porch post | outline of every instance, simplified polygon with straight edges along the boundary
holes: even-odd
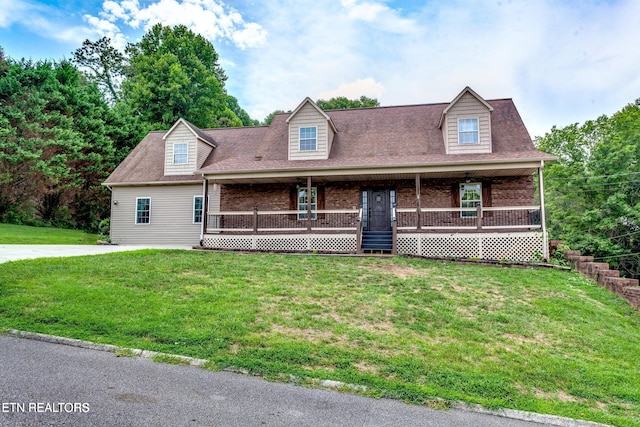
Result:
[[[417,221],[416,226],[417,230],[421,230],[421,223],[420,219],[421,213],[421,180],[420,175],[418,172],[415,177],[416,191],[416,203]]]
[[[202,241],[206,232],[208,225],[208,188],[209,186],[208,181],[205,177],[203,184],[204,188],[203,189],[203,202],[202,211],[203,209],[202,217],[201,232],[200,237],[201,245],[202,247]]]
[[[544,161],[542,160],[539,168],[538,169],[539,198],[540,200],[540,218],[543,237],[543,259],[547,261],[549,260],[549,254],[548,239],[546,227],[545,203],[544,198],[543,170],[544,166]]]
[[[307,179],[307,230],[310,234],[311,230],[311,225],[312,203],[312,180],[311,176],[308,176]]]

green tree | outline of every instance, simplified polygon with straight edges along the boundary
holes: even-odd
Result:
[[[236,115],[242,122],[243,126],[255,126],[259,125],[259,121],[252,119],[246,111],[239,106],[238,100],[234,97],[228,94],[227,99],[227,105]]]
[[[104,37],[94,42],[87,40],[84,41],[82,47],[73,52],[73,62],[82,68],[87,70],[86,74],[89,81],[97,83],[105,95],[106,99],[113,103],[119,98],[119,84],[123,76],[124,68],[126,63],[124,55],[111,45],[111,41],[108,37]]]
[[[318,99],[316,103],[321,109],[326,110],[342,109],[361,108],[379,107],[380,105],[378,100],[374,98],[369,98],[365,96],[362,96],[358,99],[349,99],[345,97],[336,97],[326,100]]]
[[[286,113],[282,110],[275,110],[266,117],[265,118],[262,123],[262,125],[267,126],[269,126],[273,120],[276,114]]]
[[[123,99],[129,106],[132,112],[156,129],[167,129],[181,117],[202,128],[234,126],[241,126],[242,122],[230,107],[224,84],[227,77],[218,63],[218,56],[212,44],[202,36],[194,33],[185,26],[165,27],[157,23],[142,38],[140,42],[128,46],[126,51],[129,56],[129,64],[122,87]]]
[[[565,241],[573,248],[609,262],[629,277],[640,277],[640,176],[640,100],[610,117],[603,116],[595,120],[586,122],[582,125],[574,124],[561,129],[554,128],[543,137],[536,140],[539,149],[558,156],[558,162],[548,164],[545,168],[546,199],[550,234]]]
[[[91,205],[96,220],[95,226],[106,209],[100,205],[103,190],[98,186],[113,163],[113,149],[111,141],[104,133],[104,118],[109,111],[96,85],[89,84],[71,63],[64,61],[59,63],[1,60],[0,71],[0,139],[0,219],[4,221],[29,223],[35,219],[61,226],[75,226],[85,224],[80,211]]]

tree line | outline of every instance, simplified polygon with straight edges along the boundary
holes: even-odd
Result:
[[[169,129],[181,116],[201,128],[252,126],[261,124],[252,118],[224,88],[227,77],[219,62],[219,57],[211,42],[182,25],[170,27],[157,24],[148,31],[138,43],[128,44],[123,53],[112,46],[110,39],[104,37],[96,41],[85,40],[80,48],[74,51],[71,60],[51,61],[16,60],[6,57],[0,46],[0,222],[34,225],[48,225],[97,232],[101,221],[109,217],[110,192],[100,185],[141,139],[151,130]],[[355,100],[339,97],[327,101],[319,100],[325,109],[378,106],[378,100],[365,97]],[[277,111],[269,115],[262,124],[268,124]]]
[[[579,124],[574,124],[561,128],[554,127],[543,137],[537,138],[535,142],[539,149],[558,157],[558,161],[544,165],[544,179],[547,214],[550,237],[563,240],[571,249],[581,250],[584,255],[592,255],[599,261],[608,262],[627,277],[640,278],[640,98],[609,117],[605,116]]]

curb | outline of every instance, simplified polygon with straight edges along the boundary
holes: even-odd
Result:
[[[6,335],[14,337],[70,346],[99,351],[114,353],[125,352],[134,356],[151,360],[159,356],[165,356],[182,361],[190,366],[201,367],[207,363],[207,359],[200,359],[184,356],[138,349],[134,349],[107,344],[96,343],[82,340],[16,330],[9,330],[4,332],[0,330],[0,335]],[[588,421],[577,420],[565,417],[514,410],[510,409],[490,410],[478,405],[471,405],[453,402],[449,408],[480,414],[498,416],[506,418],[560,427],[612,427],[609,425]],[[338,381],[311,379],[312,383],[320,388],[339,391],[348,390],[356,392],[367,390],[366,386],[349,384]],[[249,371],[243,369],[225,368],[221,371],[244,375],[251,375]],[[297,378],[289,375],[291,382],[296,382]]]
[[[129,354],[133,356],[149,359],[151,360],[156,357],[164,356],[179,360],[191,366],[201,367],[208,361],[204,359],[198,359],[185,356],[171,354],[138,349],[133,349],[106,344],[102,344],[86,341],[44,334],[27,332],[16,330],[10,330],[5,334],[18,338],[22,338],[51,343],[55,344],[59,344],[99,351],[115,353],[121,352]]]

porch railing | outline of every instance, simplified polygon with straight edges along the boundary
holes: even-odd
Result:
[[[252,211],[229,211],[208,213],[207,232],[276,232],[288,231],[292,232],[315,231],[356,231],[358,224],[359,210],[350,209],[342,210],[312,210],[311,219],[307,219],[307,211],[290,210],[282,211],[260,211],[256,209]]]
[[[541,229],[540,214],[540,206],[504,207],[481,207],[475,208],[424,208],[419,210],[415,208],[397,208],[398,230],[414,230],[418,229],[433,230],[460,229],[474,230],[487,229]]]
[[[494,229],[513,230],[532,230],[541,228],[539,206],[523,206],[517,207],[437,208],[394,208],[394,216],[397,220],[397,229],[402,231],[421,230],[490,230]],[[363,209],[327,210],[315,210],[311,212],[311,219],[307,219],[307,211],[290,210],[280,211],[260,211],[256,209],[250,211],[232,211],[208,213],[207,232],[234,232],[247,233],[272,232],[339,231],[356,232],[362,222]]]

